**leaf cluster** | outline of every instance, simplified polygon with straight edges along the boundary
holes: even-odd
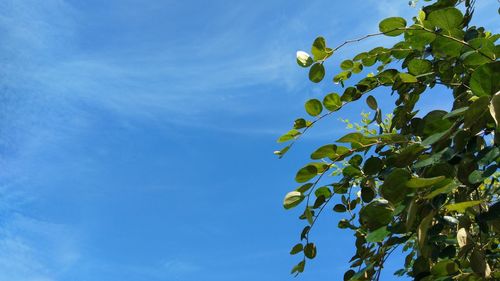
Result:
[[[469,24],[474,14],[474,1],[436,0],[421,9],[410,23],[400,17],[392,17],[382,20],[379,25],[380,32],[345,42],[337,47],[329,47],[324,38],[319,36],[313,43],[310,54],[304,51],[297,52],[297,63],[308,70],[311,82],[318,83],[326,79],[325,63],[341,47],[375,36],[388,36],[402,39],[391,47],[377,47],[342,61],[339,66],[340,71],[331,78],[341,91],[326,94],[322,99],[310,99],[305,104],[305,111],[310,116],[296,119],[291,130],[279,138],[278,142],[289,142],[287,146],[275,153],[281,158],[303,134],[321,120],[364,98],[374,117],[357,126],[355,131],[342,136],[335,142],[316,148],[311,154],[312,161],[300,168],[294,178],[301,185],[286,194],[283,204],[286,209],[301,207],[303,211],[299,218],[307,224],[300,233],[300,241],[291,250],[291,255],[301,255],[302,259],[292,270],[293,275],[303,272],[307,261],[316,257],[318,250],[310,238],[315,224],[325,209],[346,215],[338,223],[339,228],[352,230],[355,237],[355,252],[350,261],[350,269],[345,272],[344,280],[378,280],[385,262],[393,251],[399,249],[406,253],[405,266],[394,274],[411,276],[414,280],[479,280],[500,278],[500,252],[499,248],[500,214],[498,171],[500,163],[500,67],[500,47],[497,42],[500,35]],[[418,102],[422,94],[451,96],[453,104],[451,109],[433,110],[420,117]],[[377,101],[369,92],[379,88],[398,98],[386,119]],[[364,69],[373,71],[366,76]]]

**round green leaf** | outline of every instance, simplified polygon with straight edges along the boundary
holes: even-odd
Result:
[[[320,114],[321,113],[323,108],[321,103],[319,100],[315,99],[310,99],[312,100],[308,100],[305,104],[305,109],[308,114],[312,116],[316,116]]]
[[[363,207],[359,213],[359,222],[369,230],[374,230],[386,225],[390,223],[392,220],[394,208],[392,206],[387,200],[378,198],[380,199],[376,199]]]
[[[432,64],[429,60],[421,59],[412,59],[408,64],[408,69],[411,74],[415,75],[419,75],[429,73],[432,69]]]
[[[340,67],[344,70],[348,70],[352,68],[354,64],[352,60],[344,60],[340,65]]]
[[[288,193],[287,193],[284,199],[283,205],[285,209],[290,209],[296,206],[302,202],[305,197],[303,194],[297,191],[292,191]]]
[[[453,7],[442,9],[433,12],[429,14],[428,19],[434,26],[441,28],[448,31],[456,28],[460,27],[463,20],[463,16],[461,11]]]
[[[325,75],[325,70],[324,66],[320,63],[316,63],[311,66],[309,73],[309,77],[310,81],[315,82],[313,83],[318,83],[323,80],[323,79]]]
[[[316,246],[315,247],[314,243],[308,243],[304,248],[304,253],[307,258],[311,259],[315,258],[315,257],[317,253]]]
[[[363,168],[364,173],[370,175],[374,175],[378,173],[383,167],[383,163],[381,159],[376,157],[371,157],[366,160],[364,165]]]
[[[490,62],[492,63],[485,64],[477,68],[473,73],[470,80],[470,87],[474,94],[478,96],[484,96],[493,95],[499,91],[500,91],[500,61]]]
[[[341,108],[342,104],[340,97],[337,93],[331,93],[327,95],[326,95],[323,100],[323,104],[326,109],[330,111],[336,111]]]
[[[392,17],[382,20],[379,24],[379,30],[388,36],[397,36],[403,33],[406,26],[406,21],[404,18],[398,17]],[[396,30],[399,29],[401,30]]]
[[[383,183],[380,187],[380,192],[384,198],[390,201],[391,203],[396,204],[404,200],[407,194],[410,190],[406,186],[406,182],[410,179],[411,175],[406,169],[399,168],[393,170],[385,179]]]
[[[313,60],[308,53],[307,53],[303,51],[297,51],[296,56],[297,62],[299,66],[304,67],[308,67],[313,64]]]

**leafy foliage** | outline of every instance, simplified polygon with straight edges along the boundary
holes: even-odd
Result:
[[[338,228],[353,230],[355,238],[355,252],[350,261],[350,269],[345,272],[344,280],[378,280],[385,261],[395,249],[399,248],[406,253],[404,268],[397,271],[396,275],[407,275],[416,280],[469,280],[500,279],[500,240],[500,212],[498,170],[500,163],[500,63],[497,59],[500,54],[499,35],[469,24],[474,12],[474,0],[438,0],[427,4],[410,23],[400,17],[392,17],[382,20],[379,25],[380,32],[345,42],[334,49],[328,46],[324,37],[318,37],[312,44],[311,55],[303,51],[297,52],[297,62],[302,67],[309,68],[309,79],[317,84],[325,78],[325,62],[341,47],[375,36],[390,36],[402,39],[391,47],[377,47],[342,61],[338,73],[333,76],[333,81],[342,87],[343,94],[327,93],[322,100],[313,99],[306,102],[305,110],[313,119],[300,118],[295,121],[293,129],[279,138],[278,142],[291,142],[287,147],[275,152],[281,158],[301,136],[317,122],[340,110],[347,104],[366,98],[367,105],[374,113],[374,119],[364,112],[361,126],[344,120],[348,126],[357,130],[341,137],[334,143],[324,145],[314,150],[310,157],[313,161],[300,168],[295,179],[301,186],[285,195],[284,204],[285,209],[300,207],[304,210],[299,218],[307,223],[300,235],[300,242],[292,248],[291,255],[302,254],[302,258],[291,272],[295,274],[303,272],[307,261],[316,257],[318,252],[316,246],[310,239],[314,225],[327,207],[348,216],[339,221]],[[440,96],[447,92],[452,95],[453,105],[450,110],[435,110],[417,118],[419,97],[440,84]],[[395,106],[385,118],[375,98],[368,93],[380,88],[398,96]],[[376,74],[371,73],[351,83],[351,77],[367,69],[372,69]]]

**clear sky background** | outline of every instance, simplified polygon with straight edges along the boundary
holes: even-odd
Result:
[[[299,210],[285,211],[281,205],[284,194],[297,186],[293,180],[296,170],[307,162],[309,153],[315,147],[332,141],[346,131],[339,117],[358,120],[366,105],[351,106],[317,127],[280,161],[271,153],[280,147],[274,140],[290,128],[294,119],[304,115],[303,101],[340,89],[328,78],[317,86],[307,81],[307,72],[295,64],[295,50],[308,50],[315,37],[322,34],[332,46],[374,31],[383,17],[401,15],[409,19],[418,11],[403,1],[375,0],[329,1],[272,1],[48,0],[2,0],[0,7],[0,281],[215,281],[340,280],[353,253],[352,232],[336,229],[339,214],[325,213],[311,237],[318,245],[318,258],[307,264],[305,273],[295,279],[288,272],[299,259],[288,255],[290,247],[298,242],[303,223],[298,220]],[[328,64],[327,75],[332,76],[341,60],[378,45],[389,46],[395,39],[374,38],[338,53]],[[478,1],[476,10],[482,24],[497,28],[497,1]],[[446,102],[445,96],[423,99],[421,104],[427,111]],[[398,280],[391,275],[401,265],[401,255],[388,265],[384,280]],[[384,106],[392,103],[388,91],[379,91],[375,95]]]

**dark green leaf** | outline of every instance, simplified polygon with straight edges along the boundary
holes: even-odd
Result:
[[[478,96],[491,96],[500,91],[500,61],[490,62],[492,63],[485,64],[477,68],[473,73],[470,80],[470,87],[474,94]]]
[[[363,168],[364,173],[368,175],[374,175],[378,173],[383,167],[383,163],[381,159],[377,157],[371,157],[366,160],[364,165]]]
[[[315,257],[317,253],[316,246],[315,247],[314,243],[308,243],[304,248],[304,253],[307,258],[311,259],[315,258]]]
[[[300,243],[297,244],[291,249],[290,254],[293,255],[297,254],[298,253],[302,252],[303,248],[303,245]]]
[[[341,204],[336,204],[333,209],[336,212],[343,213],[341,212],[346,212],[347,209],[346,209],[345,205]]]
[[[314,64],[313,64],[309,71],[309,77],[310,81],[315,82],[313,83],[318,83],[323,80],[323,79],[325,75],[325,69],[322,63],[316,63]]]
[[[369,230],[374,230],[379,228],[388,224],[392,221],[393,213],[394,209],[390,203],[386,200],[382,199],[376,199],[371,202],[362,208],[359,213],[359,220],[361,224]]]
[[[459,267],[457,263],[456,263],[452,260],[443,260],[438,262],[432,267],[431,271],[432,275],[437,277],[444,276],[448,276],[452,275],[458,271]]]
[[[376,99],[373,96],[369,95],[366,100],[367,105],[373,110],[375,110],[379,107],[378,106]]]
[[[383,183],[380,187],[380,192],[383,197],[393,204],[397,204],[404,200],[407,194],[410,190],[406,186],[407,181],[411,178],[410,174],[407,170],[398,168],[393,170],[386,178]]]

